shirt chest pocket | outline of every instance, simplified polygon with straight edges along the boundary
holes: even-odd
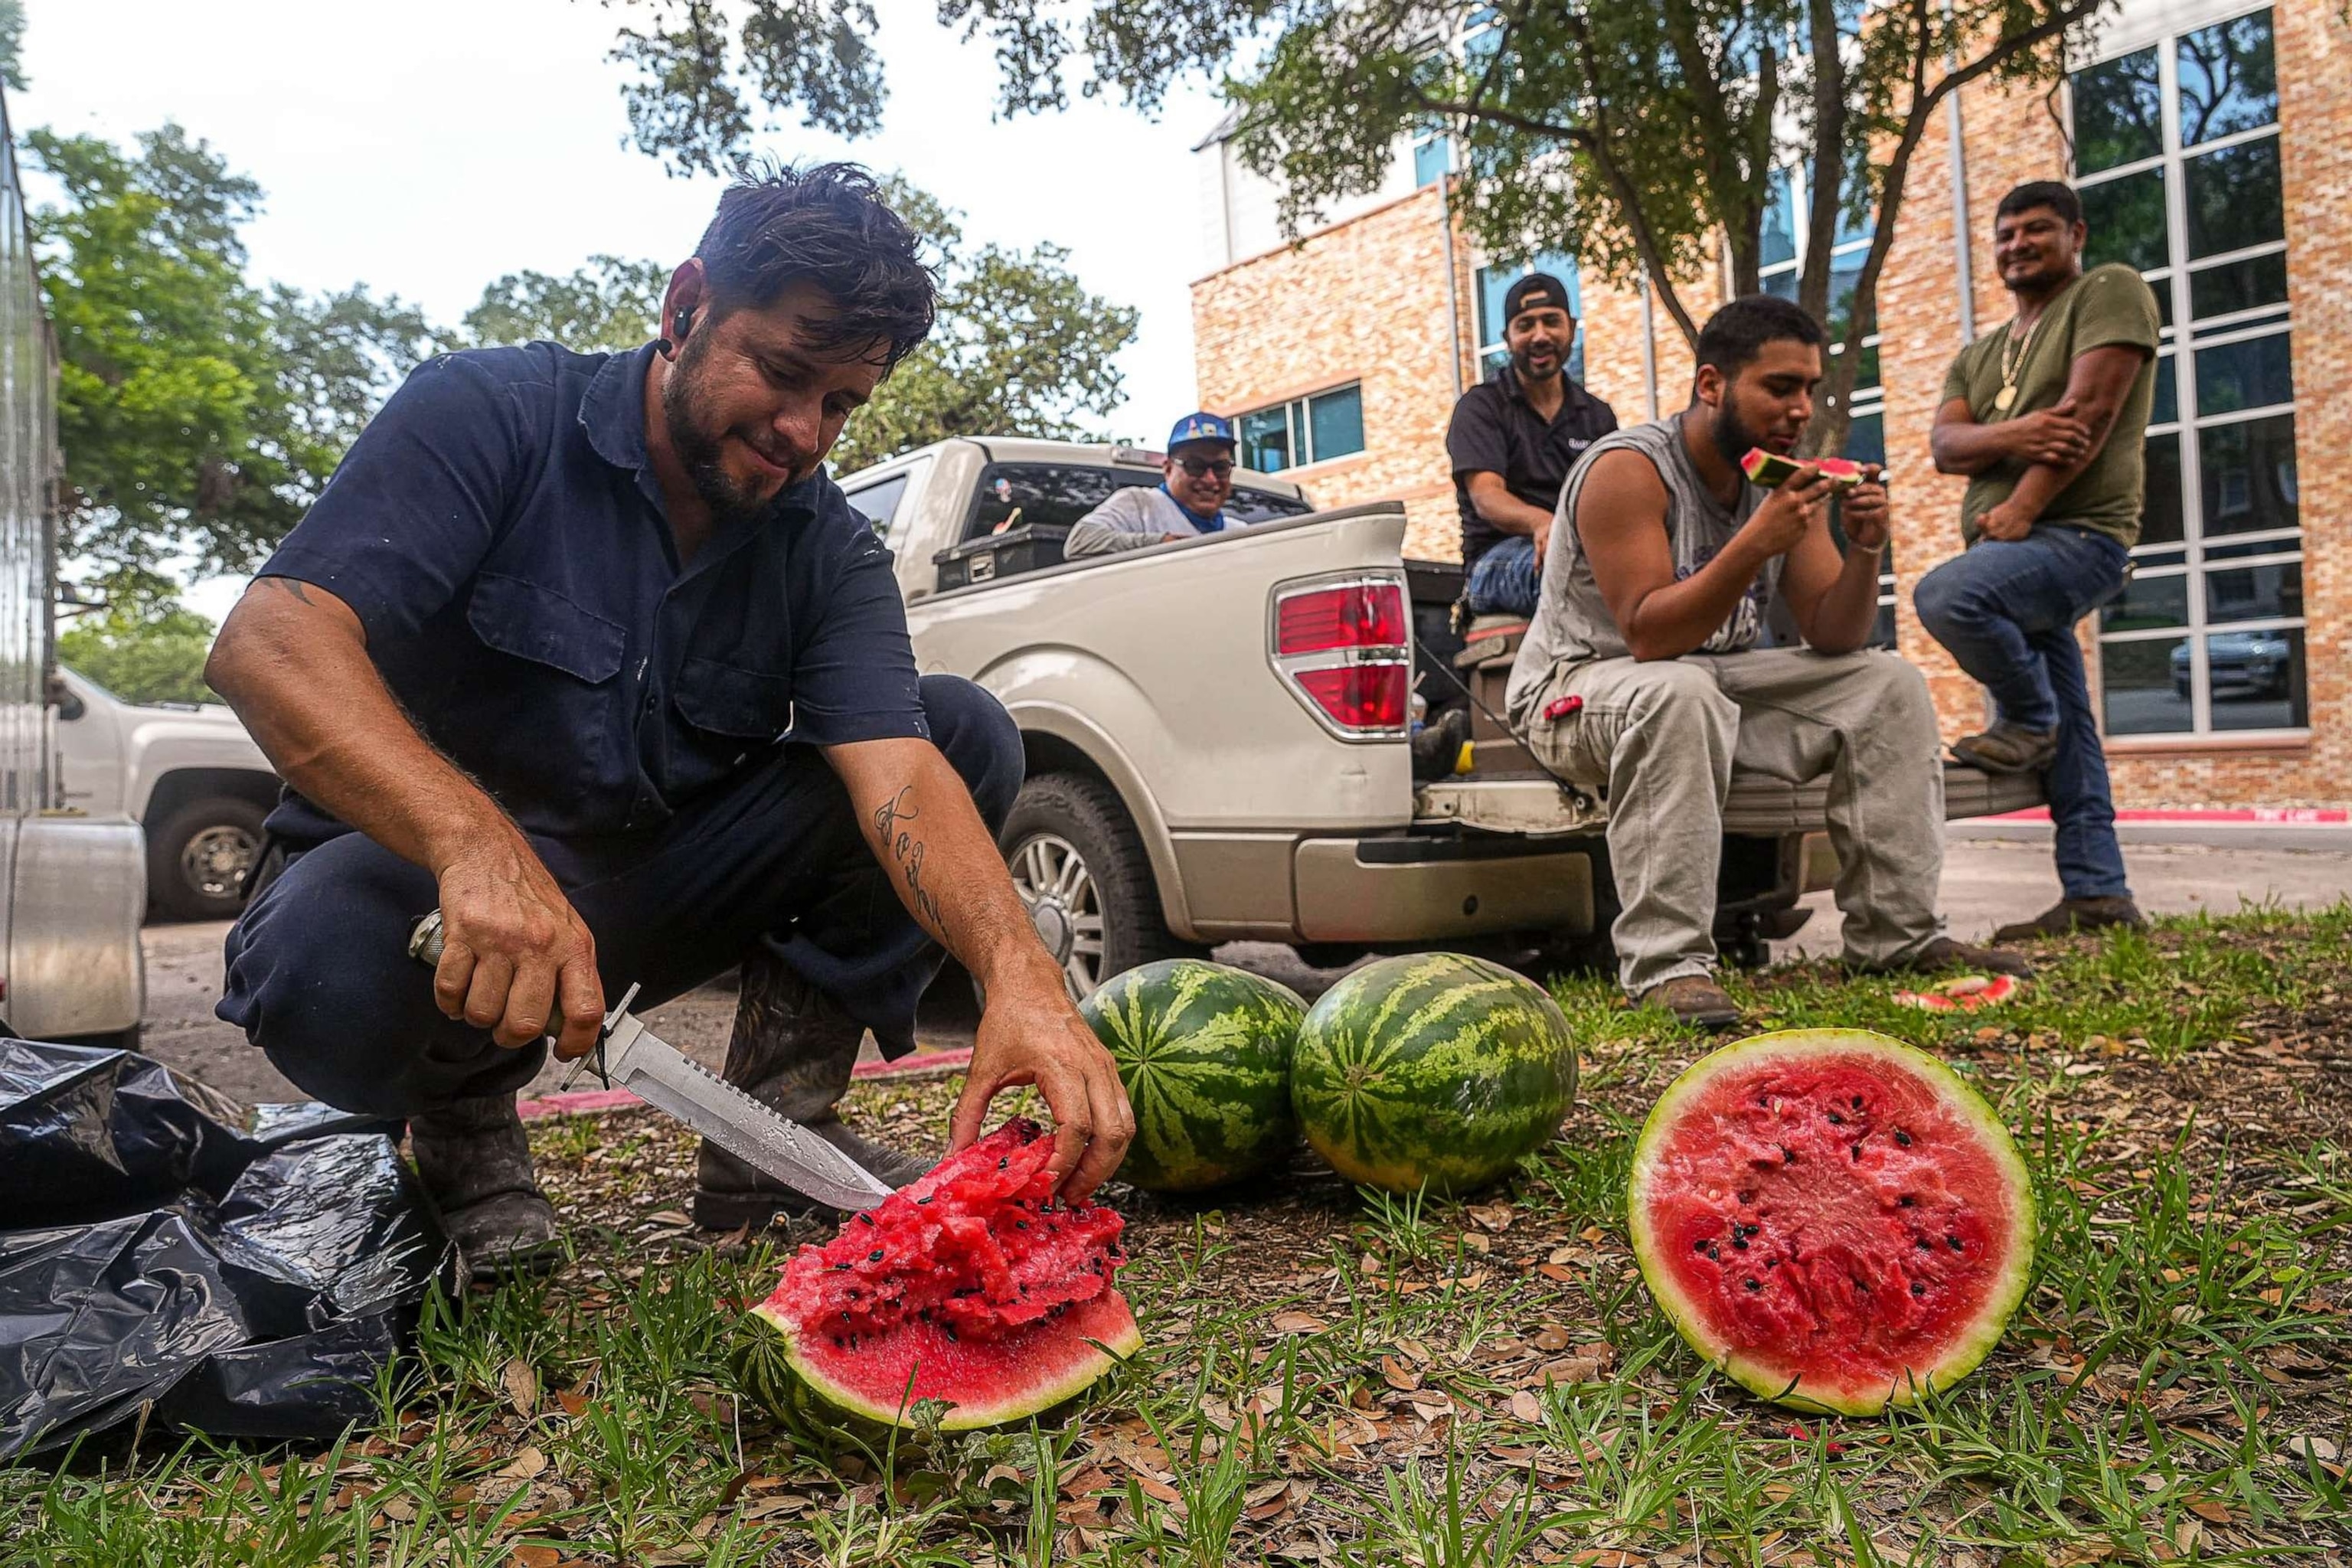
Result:
[[[688,657],[683,661],[677,677],[675,702],[680,716],[697,730],[739,741],[769,742],[791,729],[793,719],[793,683],[790,676],[705,658]]]
[[[478,579],[467,610],[468,623],[486,647],[551,669],[590,685],[601,685],[618,673],[625,654],[626,635],[625,627],[579,605],[554,590],[519,577],[484,572]]]

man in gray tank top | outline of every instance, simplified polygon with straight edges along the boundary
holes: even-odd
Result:
[[[2018,955],[1948,939],[1937,914],[1944,819],[1938,728],[1923,678],[1895,655],[1865,648],[1875,618],[1879,557],[1889,530],[1886,492],[1874,469],[1844,497],[1841,517],[1850,545],[1842,552],[1828,526],[1831,481],[1810,466],[1769,491],[1748,482],[1740,458],[1754,447],[1786,457],[1798,446],[1823,372],[1823,330],[1793,302],[1755,295],[1722,307],[1699,334],[1693,400],[1684,413],[1599,439],[1572,471],[1553,520],[1538,606],[1507,687],[1510,722],[1547,769],[1608,795],[1610,857],[1622,911],[1611,928],[1627,994],[1711,1027],[1737,1022],[1739,1012],[1711,978],[1723,808],[1734,767],[1799,785],[1828,774],[1827,826],[1841,865],[1835,890],[1848,965],[1868,971],[1964,966],[2021,975],[2032,973]],[[1780,596],[1805,646],[1763,647],[1766,610]]]

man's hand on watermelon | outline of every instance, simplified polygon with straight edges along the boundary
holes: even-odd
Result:
[[[1081,1200],[1119,1166],[1136,1130],[1131,1109],[1113,1060],[1066,995],[1061,966],[1045,949],[992,835],[953,765],[928,740],[887,739],[827,747],[826,760],[844,783],[871,848],[911,916],[970,971],[987,998],[964,1088],[951,1121],[950,1149],[961,1150],[979,1137],[991,1101],[1004,1089],[1034,1083],[1043,1096],[1055,1123],[1055,1151],[1050,1168],[1064,1199]]]
[[[1864,479],[1840,498],[1839,520],[1851,547],[1874,553],[1884,549],[1891,531],[1888,492],[1882,478],[1884,471],[1878,465],[1865,465]]]

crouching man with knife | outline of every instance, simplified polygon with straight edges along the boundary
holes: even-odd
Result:
[[[1084,1196],[1119,1164],[1134,1125],[1114,1064],[1073,1009],[993,843],[1024,773],[1019,734],[994,699],[961,679],[918,675],[888,552],[821,467],[848,416],[932,325],[933,288],[912,234],[857,169],[831,165],[739,183],[667,289],[657,342],[624,354],[579,354],[549,343],[446,354],[418,368],[370,424],[319,500],[226,618],[206,671],[289,783],[250,904],[229,935],[220,1012],[306,1092],[342,1109],[407,1118],[419,1173],[478,1272],[544,1260],[557,1226],[535,1179],[514,1096],[542,1067],[545,1036],[568,1060],[592,1049],[610,996],[635,983],[647,1006],[742,965],[742,993],[722,1076],[898,1185],[925,1165],[851,1134],[835,1114],[867,1028],[888,1056],[912,1049],[915,1005],[949,950],[980,980],[988,999],[950,1141],[971,1142],[999,1089],[1035,1083],[1056,1121],[1055,1172],[1066,1197]],[[795,1195],[706,1142],[693,1207],[706,1227],[764,1224]],[[411,926],[436,906],[444,915],[442,956],[430,974],[407,956]]]

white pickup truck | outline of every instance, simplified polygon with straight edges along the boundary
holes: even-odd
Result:
[[[843,489],[892,548],[920,665],[971,678],[1002,699],[1023,731],[1029,773],[1001,842],[1039,930],[1078,994],[1134,964],[1241,938],[1292,943],[1311,965],[1438,942],[1549,961],[1604,961],[1615,903],[1602,835],[1606,805],[1547,775],[1496,721],[1515,632],[1473,626],[1468,647],[1449,624],[1462,568],[1402,559],[1405,516],[1395,502],[1316,512],[1295,483],[1240,472],[1234,508],[1251,528],[1064,564],[1059,535],[1118,486],[1159,483],[1158,455],[1131,448],[990,437],[938,443],[844,479]],[[1801,923],[1801,893],[1826,882],[1822,784],[1803,788],[1737,775],[1726,823],[1717,939],[1729,958],[1753,963]],[[1471,771],[1417,783],[1409,743],[1416,708],[1470,707],[1475,742]],[[1955,818],[2015,809],[2040,800],[2034,780],[1998,780],[1954,764],[1947,773],[1948,812]]]
[[[263,820],[278,797],[279,780],[232,710],[221,704],[138,704],[124,700],[71,668],[62,668],[54,686],[63,804],[97,818],[126,816],[142,825],[145,841],[148,904],[158,913],[181,920],[232,919],[242,906],[245,884],[261,849]]]

